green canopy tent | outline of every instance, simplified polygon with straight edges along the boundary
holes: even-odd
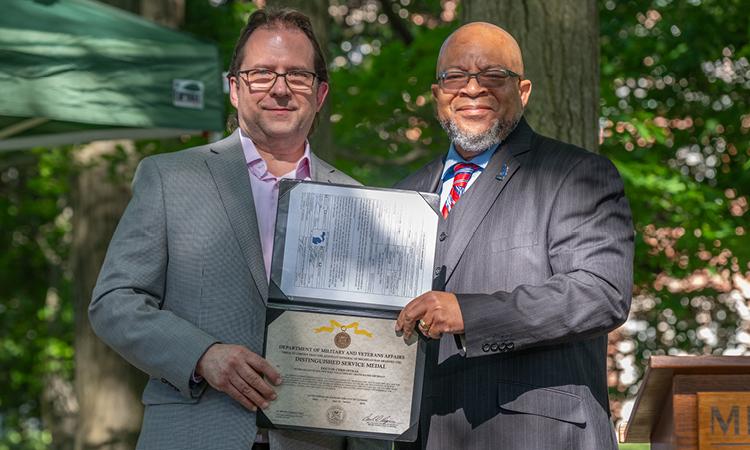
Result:
[[[224,126],[221,63],[215,46],[183,33],[162,27],[130,13],[90,0],[4,0],[0,16],[0,151],[86,142],[103,139],[135,139],[158,138],[222,130]]]

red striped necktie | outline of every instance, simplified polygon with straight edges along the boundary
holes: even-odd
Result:
[[[478,165],[471,163],[456,163],[451,169],[454,174],[452,188],[442,208],[442,214],[445,219],[449,213],[465,190],[468,183],[473,173],[480,168]]]

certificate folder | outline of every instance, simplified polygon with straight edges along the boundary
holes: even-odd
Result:
[[[332,434],[414,442],[417,432],[427,343],[423,337],[407,343],[393,331],[395,318],[406,303],[426,291],[442,287],[444,270],[435,267],[435,248],[439,211],[437,194],[289,180],[282,180],[280,186],[264,342],[264,357],[280,371],[285,382],[279,387],[279,398],[266,410],[258,410],[257,421],[259,427],[305,430]]]
[[[435,245],[439,214],[439,197],[433,193],[313,182],[285,179],[280,182],[275,234],[269,286],[269,304],[300,304],[345,309],[370,310],[375,314],[391,311],[394,318],[409,300],[433,288],[435,275],[441,268],[434,267]],[[353,199],[360,202],[359,209],[330,199]],[[349,280],[339,283],[330,279],[349,276]],[[341,239],[336,233],[345,234],[347,239]],[[314,274],[316,265],[321,266],[321,270]],[[290,255],[296,257],[295,261],[288,261]],[[374,285],[368,292],[367,283]],[[408,276],[408,282],[398,283]],[[339,245],[342,240],[349,246]],[[358,275],[363,280],[353,280]]]

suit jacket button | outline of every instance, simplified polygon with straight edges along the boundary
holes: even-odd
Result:
[[[447,238],[447,234],[445,232],[441,232],[439,236],[439,241],[443,241]]]
[[[514,344],[515,343],[512,342],[508,343],[507,348],[509,350],[513,350],[514,346]]]
[[[499,347],[497,342],[490,344],[490,350],[493,352],[497,352]]]
[[[482,345],[482,348],[483,352],[489,352],[490,348],[490,345],[486,343]]]

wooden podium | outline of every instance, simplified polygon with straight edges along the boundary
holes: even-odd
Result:
[[[628,443],[650,442],[652,450],[750,449],[750,356],[653,356],[650,360],[633,409],[620,441]]]

